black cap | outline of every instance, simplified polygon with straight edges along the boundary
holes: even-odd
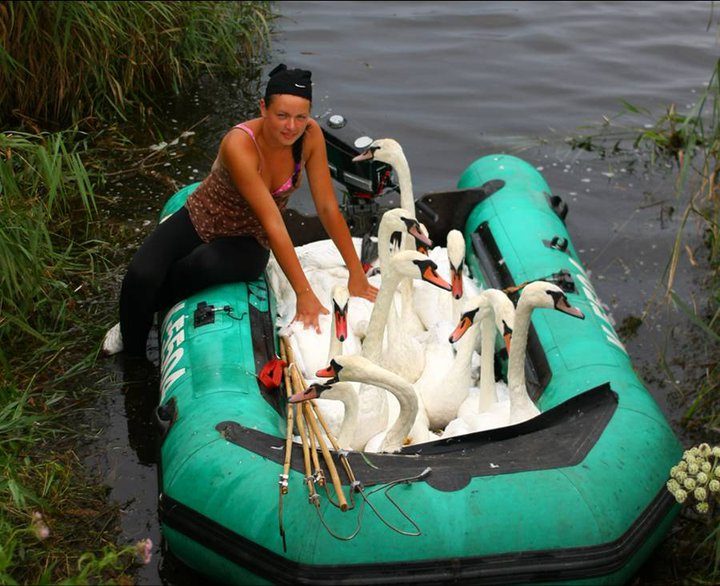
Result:
[[[266,102],[269,95],[280,94],[288,94],[298,96],[306,99],[312,102],[312,91],[311,72],[306,70],[296,69],[288,69],[285,64],[280,64],[269,73],[270,79],[267,84],[265,94]]]

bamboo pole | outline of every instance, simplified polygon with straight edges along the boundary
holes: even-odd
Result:
[[[311,409],[308,401],[303,404],[306,414],[306,420],[308,420],[311,428],[316,437],[319,444],[329,471],[330,475],[338,500],[340,508],[343,512],[348,510],[348,504],[343,491],[341,482],[335,464],[324,440],[321,435]]]
[[[301,438],[306,481],[308,487],[309,497],[309,502],[319,507],[318,497],[314,485],[312,474],[310,459],[310,454],[308,446],[308,439],[302,417],[297,415],[297,405],[292,405],[295,415],[295,419]],[[293,379],[291,375],[293,367],[293,356],[292,349],[287,339],[283,338],[285,345],[285,349],[288,360],[288,365],[286,370],[292,383]],[[291,383],[289,392],[292,394],[292,385]]]
[[[323,428],[335,451],[337,452],[350,481],[354,487],[357,483],[356,478],[348,460],[347,457],[337,442],[336,438],[332,434],[320,410],[313,399],[310,403],[315,415],[320,423],[321,427]]]
[[[286,418],[287,420],[286,433],[285,456],[283,470],[283,475],[281,478],[281,488],[282,494],[287,494],[288,490],[288,486],[289,472],[291,463],[292,445],[292,432],[294,425],[294,411],[293,406],[288,403],[287,406]],[[282,360],[287,364],[284,370],[284,376],[287,398],[291,397],[292,387],[287,365],[288,364],[284,338],[280,338],[280,351]]]
[[[303,411],[306,421],[310,424],[311,431],[320,447],[331,477],[336,494],[342,511],[347,511],[348,507],[347,501],[345,497],[336,467],[331,455],[320,433],[312,411],[309,404],[308,406],[305,401],[303,404]],[[305,390],[307,386],[295,362],[292,348],[288,347],[289,356],[293,359],[291,375],[292,374],[294,378],[295,384],[300,386],[301,390]],[[312,450],[315,455],[317,450]]]
[[[318,438],[314,435],[314,430],[309,424],[309,412],[303,407],[301,413],[305,420],[310,443],[310,454],[315,472],[316,480],[319,486],[325,486],[325,477],[322,469],[320,465],[317,449]],[[293,378],[295,393],[304,391],[307,387],[297,367],[296,363],[293,362],[291,366],[291,377]]]

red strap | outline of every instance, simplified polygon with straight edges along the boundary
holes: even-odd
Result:
[[[283,374],[283,369],[287,366],[286,362],[279,358],[273,358],[264,365],[259,373],[258,378],[267,389],[272,390],[278,388],[282,382]]]

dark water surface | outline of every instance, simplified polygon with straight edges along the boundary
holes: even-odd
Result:
[[[571,150],[562,139],[580,134],[582,126],[598,126],[622,110],[622,99],[661,114],[668,103],[675,103],[680,113],[686,112],[703,91],[718,55],[715,23],[708,29],[712,3],[604,2],[282,2],[270,68],[279,61],[314,71],[314,113],[339,112],[377,137],[393,137],[402,144],[411,167],[416,198],[426,192],[453,188],[461,172],[477,157],[502,151],[523,157],[540,169],[552,190],[569,204],[568,229],[602,299],[608,304],[636,366],[675,428],[682,410],[677,389],[686,389],[697,373],[686,360],[697,335],[684,316],[660,303],[659,281],[666,266],[685,204],[674,196],[674,170],[663,165],[650,170],[637,154],[603,160],[597,152]],[[160,543],[156,510],[157,487],[151,416],[158,379],[144,380],[140,372],[133,383],[116,373],[99,411],[108,417],[90,463],[112,488],[112,497],[123,505],[123,534],[127,542],[149,536]],[[192,138],[179,142],[177,160],[158,169],[181,184],[201,179],[209,169],[219,141],[226,129],[252,112],[253,104],[239,86],[208,84],[167,104],[166,133],[177,135],[207,116]],[[128,217],[119,220],[140,239],[147,234],[170,190],[118,183],[108,193],[122,200]],[[139,583],[191,584],[196,577],[157,551],[152,564],[139,570]],[[702,266],[696,268],[682,255],[675,289],[689,303],[702,304]],[[658,554],[650,560],[637,583],[667,583],[673,573]],[[313,207],[306,190],[293,197],[294,206],[308,213]],[[690,248],[702,262],[699,236],[687,239]],[[629,326],[643,320],[633,336]]]

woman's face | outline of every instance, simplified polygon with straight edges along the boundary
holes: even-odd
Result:
[[[272,96],[269,106],[263,99],[260,103],[262,116],[264,120],[266,130],[270,133],[270,137],[285,146],[290,146],[304,133],[310,118],[310,101],[302,97],[286,94],[277,94]]]

